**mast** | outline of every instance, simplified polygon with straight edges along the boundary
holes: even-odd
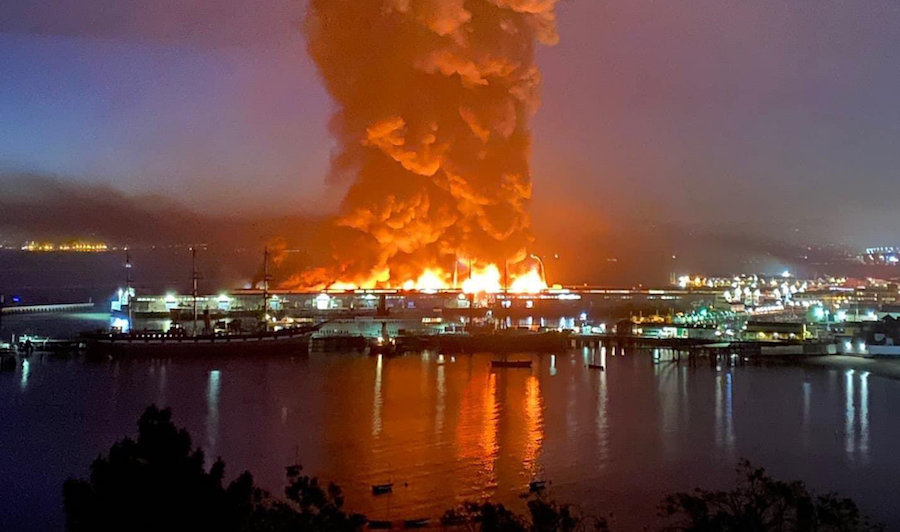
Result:
[[[198,286],[198,274],[196,268],[196,248],[192,246],[191,248],[192,260],[192,295],[193,317],[192,331],[194,335],[196,335],[198,312],[197,306]]]
[[[131,273],[132,265],[130,259],[130,251],[128,247],[125,248],[126,254],[126,262],[125,266],[126,272],[126,293],[128,312],[128,324],[129,332],[133,330],[133,321],[132,323],[133,315],[131,302],[132,296],[132,287],[131,289],[132,281]]]
[[[508,259],[505,259],[504,266],[504,293],[508,295],[509,287],[509,279],[508,274],[509,276],[508,267]]]
[[[263,288],[263,318],[265,323],[266,331],[268,331],[269,325],[267,317],[268,313],[269,287],[269,282],[271,278],[269,274],[268,266],[269,255],[267,245],[264,249],[264,265]]]

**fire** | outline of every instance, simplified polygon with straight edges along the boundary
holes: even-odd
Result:
[[[447,275],[441,269],[426,269],[415,281],[411,280],[406,281],[403,285],[403,290],[435,291],[451,288],[449,284],[446,280]]]
[[[328,290],[355,290],[359,288],[359,286],[353,283],[343,282],[337,282],[328,286]]]
[[[528,206],[533,192],[530,163],[531,121],[540,104],[541,75],[535,57],[536,43],[556,45],[556,0],[308,0],[305,23],[307,48],[335,105],[330,129],[335,135],[336,151],[330,175],[336,183],[349,183],[338,214],[323,230],[332,248],[303,266],[306,270],[284,283],[289,288],[378,289],[436,290],[460,287],[468,293],[497,293],[509,288],[526,293],[542,289],[541,277],[522,268],[506,270],[506,261],[521,261],[533,240]],[[462,256],[479,262],[476,271],[450,266]]]
[[[509,291],[515,293],[536,294],[547,288],[547,284],[537,269],[531,269],[526,273],[514,279],[510,286]]]
[[[469,277],[462,284],[462,288],[464,292],[469,294],[486,293],[498,293],[502,291],[502,284],[501,275],[498,266],[491,264],[483,268],[474,268]]]
[[[539,269],[533,268],[523,273],[509,272],[509,286],[504,288],[504,280],[500,268],[494,264],[489,264],[482,266],[474,266],[458,288],[468,294],[493,294],[502,293],[506,288],[510,293],[527,294],[537,294],[548,287]],[[416,279],[409,279],[399,285],[381,280],[374,277],[359,283],[340,281],[328,285],[328,290],[351,290],[375,288],[398,289],[409,291],[421,291],[426,292],[452,289],[457,287],[452,285],[449,274],[442,269],[434,267],[425,269]]]

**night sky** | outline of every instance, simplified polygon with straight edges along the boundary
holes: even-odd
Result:
[[[537,223],[599,228],[656,221],[732,227],[755,233],[864,245],[896,244],[900,165],[900,4],[893,0],[846,2],[814,0],[744,2],[715,0],[647,1],[567,0],[558,7],[561,44],[539,51],[544,75],[544,104],[534,123],[534,211]],[[327,130],[332,105],[308,56],[300,28],[305,3],[287,0],[120,1],[0,0],[0,176],[26,172],[76,182],[101,181],[128,192],[162,193],[207,213],[326,213],[334,210],[344,191],[328,189],[325,183],[332,143]],[[562,218],[559,202],[569,203]]]

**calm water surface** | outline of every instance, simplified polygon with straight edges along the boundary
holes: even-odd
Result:
[[[333,354],[259,360],[134,361],[98,364],[36,356],[13,372],[0,373],[0,502],[0,530],[48,530],[62,529],[61,484],[68,475],[86,475],[90,461],[123,436],[135,434],[137,417],[150,402],[173,407],[176,423],[187,427],[209,456],[223,456],[231,478],[248,468],[262,485],[280,494],[285,466],[299,460],[307,471],[343,486],[349,506],[374,518],[436,516],[459,501],[488,496],[513,505],[532,479],[549,479],[555,496],[592,512],[613,513],[617,530],[633,530],[656,520],[656,505],[670,491],[731,485],[737,460],[744,456],[782,478],[801,478],[818,490],[833,489],[858,500],[867,512],[893,528],[900,528],[900,508],[897,504],[900,452],[900,383],[864,373],[816,369],[652,364],[649,354],[605,355],[608,371],[600,372],[584,367],[591,354],[580,351],[556,355],[534,355],[534,369],[490,370],[491,355],[444,357],[429,353],[393,358]],[[397,483],[393,496],[372,498],[370,485],[389,481]]]

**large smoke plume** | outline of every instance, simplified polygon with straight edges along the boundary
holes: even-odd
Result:
[[[521,260],[532,237],[527,207],[532,188],[529,161],[531,137],[528,124],[539,103],[540,74],[535,63],[535,46],[539,43],[551,45],[557,41],[554,8],[557,0],[311,0],[306,21],[308,48],[338,108],[330,126],[339,146],[333,159],[331,180],[352,180],[334,230],[332,256],[324,267],[305,273],[291,282],[309,286],[341,281],[363,284],[403,282],[434,266],[450,272],[456,259],[499,264]]]

